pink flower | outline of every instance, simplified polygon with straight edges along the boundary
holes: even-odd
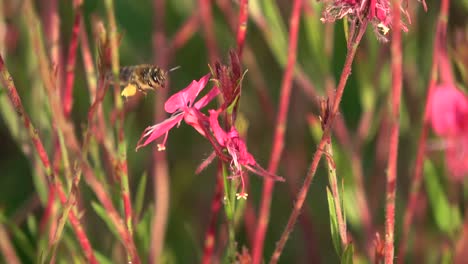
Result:
[[[451,84],[438,85],[433,91],[429,97],[430,121],[433,129],[436,134],[444,138],[444,146],[446,153],[446,159],[447,167],[451,175],[456,179],[460,179],[468,174],[468,98],[466,95]]]
[[[198,81],[192,81],[192,83],[184,89],[170,97],[165,103],[165,110],[167,113],[172,114],[172,116],[160,123],[146,128],[138,142],[136,149],[147,145],[165,134],[165,137],[162,144],[158,144],[158,150],[164,150],[169,130],[180,123],[183,119],[188,124],[192,126],[203,135],[205,135],[204,130],[201,126],[199,120],[200,116],[205,116],[198,111],[207,105],[215,96],[219,94],[219,89],[215,87],[197,102],[194,101],[198,95],[205,87],[211,75],[207,74]]]
[[[451,85],[440,85],[435,87],[430,97],[430,108],[431,122],[434,132],[439,135],[446,136],[453,136],[468,131],[468,100],[465,94]]]
[[[231,160],[230,168],[233,173],[233,177],[240,177],[242,186],[241,192],[237,195],[237,199],[242,198],[246,199],[248,193],[245,193],[244,176],[244,168],[260,176],[268,177],[280,181],[284,181],[283,178],[270,173],[258,165],[253,156],[248,151],[245,142],[241,139],[239,134],[235,127],[231,127],[230,132],[226,132],[220,127],[218,119],[219,112],[214,110],[209,110],[209,123],[214,136],[219,146],[226,150]],[[216,145],[214,149],[218,149]],[[221,152],[219,149],[217,152]]]
[[[328,0],[329,4],[325,9],[323,13],[322,22],[334,22],[347,16],[350,20],[359,19],[367,19],[372,25],[379,40],[386,41],[386,37],[391,27],[392,18],[390,0]],[[409,16],[406,11],[402,6],[401,11],[405,14],[407,19],[409,20]],[[402,22],[401,24],[402,30],[407,31],[406,25]]]

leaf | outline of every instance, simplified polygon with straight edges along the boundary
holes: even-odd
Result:
[[[152,219],[153,213],[153,206],[149,206],[142,216],[140,221],[136,225],[135,229],[136,233],[136,238],[135,240],[138,246],[139,250],[142,256],[146,255],[150,247],[151,239],[151,234],[152,233],[147,230],[151,230]]]
[[[15,243],[16,242],[21,251],[25,253],[30,260],[35,260],[35,251],[34,247],[30,241],[29,240],[27,235],[15,224],[7,219],[7,218],[1,210],[0,212],[0,223],[4,224],[11,235],[12,239]]]
[[[28,215],[27,220],[27,224],[29,232],[30,231],[33,236],[37,236],[37,226],[36,217],[35,219],[34,215]]]
[[[337,218],[334,201],[333,198],[332,194],[329,188],[327,186],[327,196],[329,208],[330,221],[331,233],[332,241],[336,252],[340,257],[342,250],[339,229]]]
[[[109,259],[103,254],[98,251],[94,251],[94,254],[98,262],[98,263],[105,264],[113,264],[114,262]]]
[[[110,230],[114,235],[116,237],[120,239],[121,238],[118,234],[116,228],[115,228],[113,223],[109,217],[105,209],[99,204],[93,201],[91,204],[93,208],[96,213],[106,224]]]
[[[460,228],[461,224],[461,216],[459,211],[455,205],[451,205],[448,199],[438,178],[437,172],[432,163],[427,159],[424,164],[425,182],[426,188],[431,206],[433,215],[435,219],[436,224],[440,230],[449,235],[454,235],[456,231]]]
[[[305,12],[304,17],[304,23],[305,35],[312,53],[315,58],[321,58],[324,54],[324,49],[325,42],[323,37],[324,35],[324,26],[319,18],[321,14],[319,13],[321,3],[315,1],[310,3],[313,10],[309,12]],[[318,59],[313,62],[319,66],[319,74],[324,75],[329,69],[330,60],[325,59]]]
[[[135,214],[136,216],[140,216],[143,206],[145,194],[147,180],[147,176],[146,172],[141,176],[137,189],[135,199]]]
[[[268,29],[272,31],[262,30],[267,43],[272,51],[278,63],[282,66],[286,66],[287,57],[287,53],[286,53],[288,45],[286,40],[287,38],[287,31],[278,8],[276,1],[263,0],[261,4],[261,8],[264,12],[265,19],[266,24],[269,25]]]
[[[341,264],[351,264],[353,263],[354,247],[352,243],[351,243],[346,246],[346,247],[341,258]]]

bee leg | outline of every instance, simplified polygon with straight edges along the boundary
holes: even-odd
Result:
[[[137,83],[137,88],[140,93],[143,93],[146,98],[147,93],[146,90],[145,90],[138,84]]]

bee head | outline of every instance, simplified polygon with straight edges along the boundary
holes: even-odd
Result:
[[[152,67],[150,70],[149,74],[150,80],[149,80],[154,88],[163,87],[166,80],[166,72],[161,69],[158,67]]]

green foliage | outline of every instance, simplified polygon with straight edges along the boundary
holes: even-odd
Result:
[[[100,218],[107,226],[115,238],[120,238],[115,227],[106,211],[100,204],[96,202],[92,202],[91,205],[95,212]]]
[[[433,164],[427,159],[424,164],[425,182],[426,188],[432,211],[437,227],[448,236],[454,236],[460,229],[462,224],[462,220],[460,212],[457,206],[449,201],[440,180],[437,172]]]
[[[50,6],[37,1],[25,1],[3,1],[0,5],[0,53],[13,78],[23,106],[43,144],[54,175],[64,182],[62,195],[70,196],[70,180],[77,171],[78,157],[84,157],[88,164],[78,188],[76,212],[98,262],[106,264],[126,262],[126,252],[114,222],[100,199],[104,196],[110,200],[124,226],[126,222],[123,206],[121,184],[131,199],[133,210],[134,241],[142,263],[148,263],[153,225],[161,217],[167,217],[167,228],[159,263],[193,263],[202,259],[206,231],[212,216],[211,205],[216,182],[217,158],[198,176],[194,172],[213,150],[212,146],[189,126],[182,125],[170,131],[165,157],[167,165],[155,160],[156,145],[152,144],[136,153],[134,149],[143,130],[164,117],[155,115],[155,109],[165,104],[163,98],[182,90],[192,81],[209,72],[207,33],[211,26],[220,59],[226,58],[228,49],[235,49],[240,1],[208,1],[212,16],[212,25],[198,5],[200,1],[181,0],[165,1],[164,11],[153,6],[156,1],[114,1],[117,31],[110,30],[104,1],[85,0],[81,9],[95,72],[99,33],[96,26],[100,20],[107,33],[122,34],[119,50],[120,66],[155,62],[155,56],[166,64],[165,69],[181,64],[181,70],[169,73],[170,81],[168,87],[123,102],[124,122],[119,121],[113,88],[108,89],[95,119],[88,123],[91,98],[84,66],[81,37],[78,46],[74,73],[73,110],[69,118],[61,121],[51,103],[55,92],[62,103],[65,81],[69,69],[67,65],[75,10],[71,1],[58,1],[57,16],[50,14]],[[335,164],[343,215],[353,241],[345,246],[341,241],[334,199],[326,181],[326,161],[323,156],[305,201],[305,206],[280,259],[280,263],[317,262],[367,263],[370,258],[365,245],[372,245],[374,237],[368,237],[357,197],[362,194],[370,206],[373,232],[381,231],[384,222],[385,200],[385,173],[388,156],[388,129],[393,120],[389,114],[391,83],[391,44],[379,42],[369,27],[356,55],[338,115],[345,127],[335,120],[332,136]],[[324,24],[320,19],[326,1],[303,0],[299,26],[299,44],[284,144],[278,173],[287,180],[275,185],[262,259],[269,259],[290,214],[323,132],[318,119],[317,95],[333,97],[345,59],[347,32],[351,24],[341,19],[334,24]],[[51,224],[59,224],[62,239],[57,247],[57,263],[81,263],[88,262],[69,221],[58,220],[64,209],[55,192],[54,211],[46,220],[51,182],[18,111],[12,106],[7,87],[0,83],[0,169],[0,222],[7,230],[5,241],[10,241],[14,250],[24,264],[45,261],[49,257]],[[246,43],[242,57],[242,94],[229,106],[228,113],[239,101],[238,128],[259,164],[268,164],[274,128],[278,109],[280,87],[288,56],[291,11],[292,1],[249,0]],[[434,37],[440,2],[432,1],[426,13],[418,3],[412,6],[410,14],[413,21],[403,35],[403,88],[400,121],[396,208],[396,238],[402,236],[399,221],[403,219],[414,180],[413,171],[433,58]],[[418,236],[410,232],[408,254],[419,254],[430,263],[450,263],[456,260],[455,246],[465,234],[463,226],[468,195],[468,181],[454,182],[448,173],[439,167],[445,156],[433,150],[448,143],[429,132],[421,193],[430,204],[426,215],[418,215]],[[224,183],[222,207],[217,216],[214,260],[232,262],[244,244],[251,254],[261,203],[263,179],[251,174],[247,184],[248,200],[236,199],[240,181],[229,178],[231,164],[225,163],[223,177]],[[451,1],[446,34],[439,42],[449,49],[448,57],[457,86],[465,91],[468,78],[466,52],[468,0]],[[168,168],[168,210],[166,215],[155,215],[155,179],[154,167]],[[86,154],[74,150],[82,146],[85,131],[89,128],[92,134]],[[358,189],[355,172],[362,170],[364,190]],[[127,159],[128,177],[121,178],[124,170],[119,161]],[[53,50],[58,47],[59,61],[51,61]],[[58,32],[50,32],[53,21],[58,18]],[[35,16],[24,15],[30,3]],[[77,145],[71,144],[68,133],[75,135]],[[156,29],[156,22],[161,17],[164,28]],[[305,84],[312,85],[316,95],[312,96]],[[59,40],[53,43],[50,33],[57,33]],[[457,42],[457,32],[463,32],[465,38]],[[53,81],[52,93],[46,82],[51,77]],[[161,38],[167,47],[154,45]],[[419,244],[424,245],[424,252],[416,252]],[[437,83],[446,81],[438,72]],[[175,35],[184,41],[174,43]],[[101,126],[106,127],[103,134],[98,133]],[[313,115],[317,122],[307,123]],[[316,251],[317,259],[308,261]],[[124,126],[124,133],[120,135],[119,126]],[[4,253],[0,248],[0,258],[2,262]],[[250,67],[254,61],[259,69]]]
[[[136,190],[135,201],[134,200],[135,208],[135,214],[136,216],[140,216],[142,212],[144,202],[145,194],[147,179],[147,175],[145,172],[141,177],[138,185]]]
[[[347,245],[343,253],[341,260],[341,264],[353,264],[354,249],[354,245],[351,243]]]
[[[329,208],[330,224],[332,241],[336,252],[340,257],[343,251],[342,248],[341,240],[339,232],[339,229],[337,217],[336,210],[332,193],[331,192],[327,186],[327,196]]]

